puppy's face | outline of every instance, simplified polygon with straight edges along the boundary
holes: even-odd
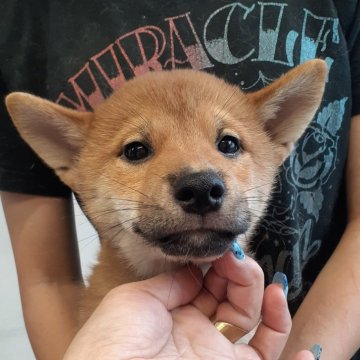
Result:
[[[79,113],[26,94],[9,95],[7,102],[9,110],[21,134],[49,165],[53,167],[62,180],[73,188],[81,198],[86,212],[98,231],[102,241],[111,242],[135,267],[139,257],[150,260],[200,261],[210,260],[223,254],[234,240],[242,241],[246,249],[246,240],[263,213],[277,169],[288,154],[293,144],[302,133],[314,114],[321,99],[326,71],[322,61],[313,61],[294,70],[267,88],[249,95],[213,76],[204,73],[186,70],[148,74],[128,82],[92,113]],[[149,272],[144,266],[140,272]]]
[[[108,239],[121,247],[133,247],[136,242],[129,234],[136,235],[148,246],[157,248],[164,254],[172,258],[198,259],[222,255],[233,241],[253,227],[264,207],[277,166],[281,163],[281,151],[266,134],[249,99],[237,89],[212,76],[190,71],[154,73],[130,82],[121,90],[95,111],[93,124],[77,165],[76,176],[80,181],[74,184],[83,200],[90,217],[97,226],[103,239]]]

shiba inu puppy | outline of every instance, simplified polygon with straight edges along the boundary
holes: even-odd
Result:
[[[247,95],[237,87],[204,72],[185,70],[153,72],[129,81],[91,113],[74,111],[26,93],[14,93],[7,96],[6,103],[10,114],[21,135],[58,176],[77,193],[90,220],[100,234],[101,250],[84,298],[85,313],[89,314],[110,289],[122,283],[142,279],[173,268],[184,262],[205,263],[223,255],[235,240],[247,249],[251,235],[266,206],[278,168],[288,156],[294,144],[302,134],[313,117],[321,101],[326,77],[326,64],[320,60],[313,60],[292,70],[264,89]]]

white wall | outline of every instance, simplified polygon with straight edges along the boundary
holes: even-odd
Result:
[[[30,345],[27,336],[23,321],[18,289],[16,273],[9,236],[7,230],[2,207],[0,201],[0,360],[33,360],[35,359]],[[84,275],[89,273],[89,266],[93,263],[98,247],[98,240],[95,231],[88,222],[76,204],[75,211],[77,228],[81,260]]]

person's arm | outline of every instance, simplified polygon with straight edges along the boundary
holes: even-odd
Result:
[[[360,115],[353,117],[351,124],[350,142],[347,169],[348,224],[340,242],[335,251],[323,269],[294,317],[292,331],[283,355],[282,359],[290,359],[298,349],[305,348],[315,342],[323,346],[322,360],[332,359],[336,360],[349,359],[360,346],[360,236]]]
[[[78,301],[82,285],[82,280],[73,215],[72,199],[46,197],[2,192],[1,198],[12,244],[16,264],[25,323],[34,352],[38,360],[61,360],[76,331]]]

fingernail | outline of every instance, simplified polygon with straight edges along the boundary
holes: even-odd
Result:
[[[320,360],[321,354],[323,349],[322,348],[319,344],[315,344],[315,346],[314,344],[310,350],[314,356],[315,360]]]
[[[233,242],[230,249],[234,255],[238,260],[244,260],[245,256],[245,254],[240,245],[235,241],[236,242]]]
[[[273,278],[272,283],[275,284],[279,284],[281,285],[286,298],[287,298],[288,292],[288,283],[287,278],[285,274],[281,272],[276,272]]]

